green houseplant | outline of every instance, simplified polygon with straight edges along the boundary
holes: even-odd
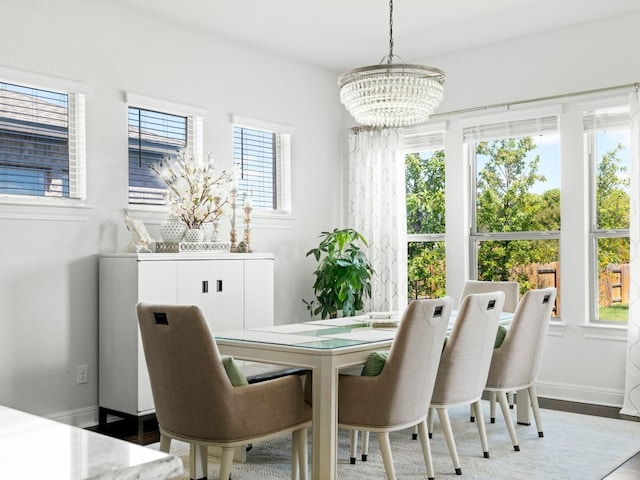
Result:
[[[331,232],[322,232],[320,236],[322,239],[318,246],[307,252],[306,256],[313,255],[319,265],[314,273],[316,278],[313,287],[316,300],[309,302],[303,300],[312,315],[319,315],[323,318],[334,317],[341,311],[343,316],[351,316],[364,309],[364,299],[371,296],[371,287],[370,280],[375,271],[361,248],[368,245],[365,238],[354,229],[335,229]]]

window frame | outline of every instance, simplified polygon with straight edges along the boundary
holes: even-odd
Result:
[[[187,137],[185,153],[196,158],[203,158],[204,152],[203,144],[204,130],[204,118],[205,110],[201,108],[162,99],[155,98],[131,92],[125,92],[125,98],[128,126],[128,113],[130,107],[153,111],[187,118]],[[155,204],[134,204],[130,203],[129,191],[131,186],[129,182],[129,155],[127,146],[127,211],[139,214],[152,213],[162,213],[166,214],[168,210],[168,204],[161,205]],[[127,145],[129,140],[128,132],[127,134]]]
[[[412,154],[419,154],[423,152],[434,152],[440,150],[444,152],[446,158],[445,140],[446,130],[446,123],[442,122],[436,122],[425,125],[421,125],[414,127],[405,128],[403,138],[404,143],[403,152],[406,161],[406,156]],[[420,233],[416,234],[406,232],[407,244],[407,252],[410,243],[432,243],[441,242],[444,246],[446,263],[446,221],[445,223],[445,231],[438,233],[432,233],[428,234]],[[407,273],[408,275],[408,255],[404,262],[407,264]],[[446,196],[446,173],[445,175],[445,198]],[[446,292],[446,277],[444,288]],[[406,185],[406,172],[405,174],[405,187]],[[407,284],[409,285],[408,278],[407,276]],[[412,293],[408,291],[408,296]]]
[[[10,84],[59,93],[67,95],[69,100],[67,108],[68,115],[69,167],[69,197],[48,196],[40,195],[24,195],[4,193],[0,193],[0,203],[3,207],[0,218],[15,219],[25,218],[72,221],[84,221],[88,220],[86,181],[86,99],[89,89],[86,84],[73,80],[4,67],[0,67],[0,81]]]
[[[584,102],[580,104],[583,114],[584,156],[588,164],[589,177],[589,240],[588,251],[589,259],[588,263],[589,281],[589,319],[587,324],[598,326],[627,326],[629,318],[625,323],[611,319],[600,319],[599,314],[599,275],[598,252],[598,240],[603,239],[626,238],[630,239],[630,228],[624,229],[617,228],[611,229],[600,228],[597,223],[597,213],[596,166],[598,159],[596,153],[598,132],[609,126],[616,128],[625,126],[630,129],[630,120],[628,116],[629,103],[627,97],[613,97],[593,102]],[[616,108],[625,109],[626,106],[627,112],[625,121],[618,117],[608,123],[604,128],[598,125],[598,119],[588,120],[586,116],[597,117],[605,111]],[[593,126],[587,126],[586,122],[593,122]]]
[[[230,118],[233,163],[233,167],[237,173],[236,157],[233,145],[236,127],[272,133],[278,137],[275,143],[280,142],[280,147],[276,147],[275,172],[274,183],[275,187],[276,209],[253,208],[252,217],[290,218],[292,213],[292,183],[291,172],[292,164],[291,145],[294,128],[288,125],[246,117],[241,115],[231,114]],[[239,206],[244,200],[246,193],[239,189],[238,194]]]
[[[469,173],[468,189],[469,207],[469,258],[468,273],[470,279],[478,279],[478,253],[482,242],[491,241],[508,241],[529,240],[533,241],[554,240],[558,242],[558,262],[561,261],[561,230],[505,232],[477,232],[477,172],[476,146],[479,141],[493,141],[512,138],[520,138],[544,134],[557,134],[560,138],[557,146],[561,151],[561,140],[560,115],[562,111],[562,105],[549,105],[544,107],[518,110],[513,112],[469,118],[462,122],[463,130],[463,149],[465,160]],[[557,316],[552,317],[553,321],[560,321],[561,310]],[[534,124],[538,125],[538,130],[529,128]],[[559,295],[556,301],[559,310],[560,300]],[[555,116],[555,127],[550,118]],[[558,277],[556,288],[560,287],[560,281]],[[559,188],[562,194],[561,182]]]

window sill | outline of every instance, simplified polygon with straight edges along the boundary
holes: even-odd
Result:
[[[58,201],[58,199],[39,199],[32,201],[7,201],[0,198],[0,219],[36,220],[86,222],[92,209],[84,204],[73,200]]]
[[[619,341],[625,341],[626,343],[628,329],[626,324],[624,325],[613,325],[589,323],[590,324],[584,324],[578,325],[583,329],[585,338],[610,340]]]

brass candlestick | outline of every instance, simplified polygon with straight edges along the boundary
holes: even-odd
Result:
[[[236,240],[236,217],[237,195],[238,191],[234,184],[230,192],[231,221],[230,240],[230,251],[235,252],[237,247]]]
[[[250,226],[252,207],[250,206],[246,206],[243,208],[244,214],[243,218],[244,222],[244,242],[246,246],[246,253],[252,253],[253,251],[251,248],[251,224]]]

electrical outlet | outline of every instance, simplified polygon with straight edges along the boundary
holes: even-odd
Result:
[[[88,383],[88,366],[86,365],[79,365],[77,368],[77,384],[83,384]]]

